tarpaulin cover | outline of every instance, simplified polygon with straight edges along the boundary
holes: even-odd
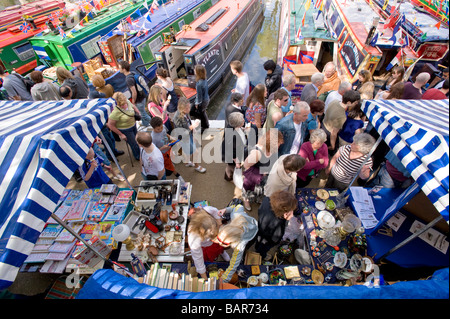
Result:
[[[390,285],[384,285],[377,288],[370,288],[363,285],[357,285],[348,287],[342,286],[313,285],[295,286],[271,286],[224,290],[195,293],[177,290],[162,289],[139,283],[133,279],[119,274],[111,270],[97,270],[86,282],[77,295],[77,299],[449,299],[449,269],[445,268],[435,272],[430,279],[424,280],[400,282]]]
[[[28,102],[0,101],[0,290],[9,287],[14,280],[20,268],[32,250],[49,217],[56,207],[58,201],[74,172],[83,162],[89,149],[98,133],[106,122],[116,102],[112,99],[98,99],[96,100],[76,100]]]
[[[449,104],[448,100],[368,100],[363,103],[362,109],[373,126],[402,163],[445,220],[449,222]],[[384,223],[391,216],[385,216],[384,220],[380,220],[380,224]]]

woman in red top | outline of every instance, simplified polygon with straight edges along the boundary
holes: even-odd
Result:
[[[316,129],[311,131],[310,141],[303,143],[299,151],[299,155],[306,159],[307,162],[303,168],[297,172],[297,188],[303,188],[307,186],[311,181],[314,176],[319,173],[321,169],[327,168],[329,162],[328,153],[328,148],[325,143],[327,136],[325,132],[321,129]]]

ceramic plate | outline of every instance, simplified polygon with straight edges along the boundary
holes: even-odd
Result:
[[[328,199],[330,195],[329,195],[328,191],[327,191],[324,189],[320,189],[317,191],[317,195],[320,199],[324,200]]]
[[[315,207],[320,211],[325,210],[326,206],[324,202],[320,201],[316,201],[315,203]]]
[[[318,224],[321,228],[326,229],[334,227],[336,221],[332,214],[327,211],[323,210],[318,213],[317,218]]]
[[[345,266],[347,263],[347,259],[348,259],[346,254],[342,252],[337,252],[335,256],[333,261],[335,266],[341,268],[345,267]]]
[[[369,257],[364,257],[362,258],[363,264],[362,271],[365,273],[369,273],[373,270],[374,264],[373,260]]]

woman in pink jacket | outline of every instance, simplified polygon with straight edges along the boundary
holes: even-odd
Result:
[[[327,137],[325,132],[321,129],[316,129],[311,131],[310,141],[303,143],[299,151],[299,155],[306,159],[307,162],[303,168],[297,172],[297,188],[303,188],[307,186],[311,181],[314,176],[319,173],[321,169],[327,168],[329,162],[327,145],[325,143]]]

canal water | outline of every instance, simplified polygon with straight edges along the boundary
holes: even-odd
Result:
[[[264,83],[266,72],[263,67],[264,62],[270,59],[277,60],[277,50],[279,23],[279,19],[281,7],[281,0],[263,0],[265,4],[264,19],[261,29],[249,47],[247,53],[241,61],[244,66],[244,72],[247,72],[249,78],[253,85],[260,83]],[[227,81],[223,83],[219,91],[210,102],[208,110],[208,115],[210,120],[225,120],[225,107],[229,102],[231,91],[235,86],[236,80],[236,76],[231,76]]]

